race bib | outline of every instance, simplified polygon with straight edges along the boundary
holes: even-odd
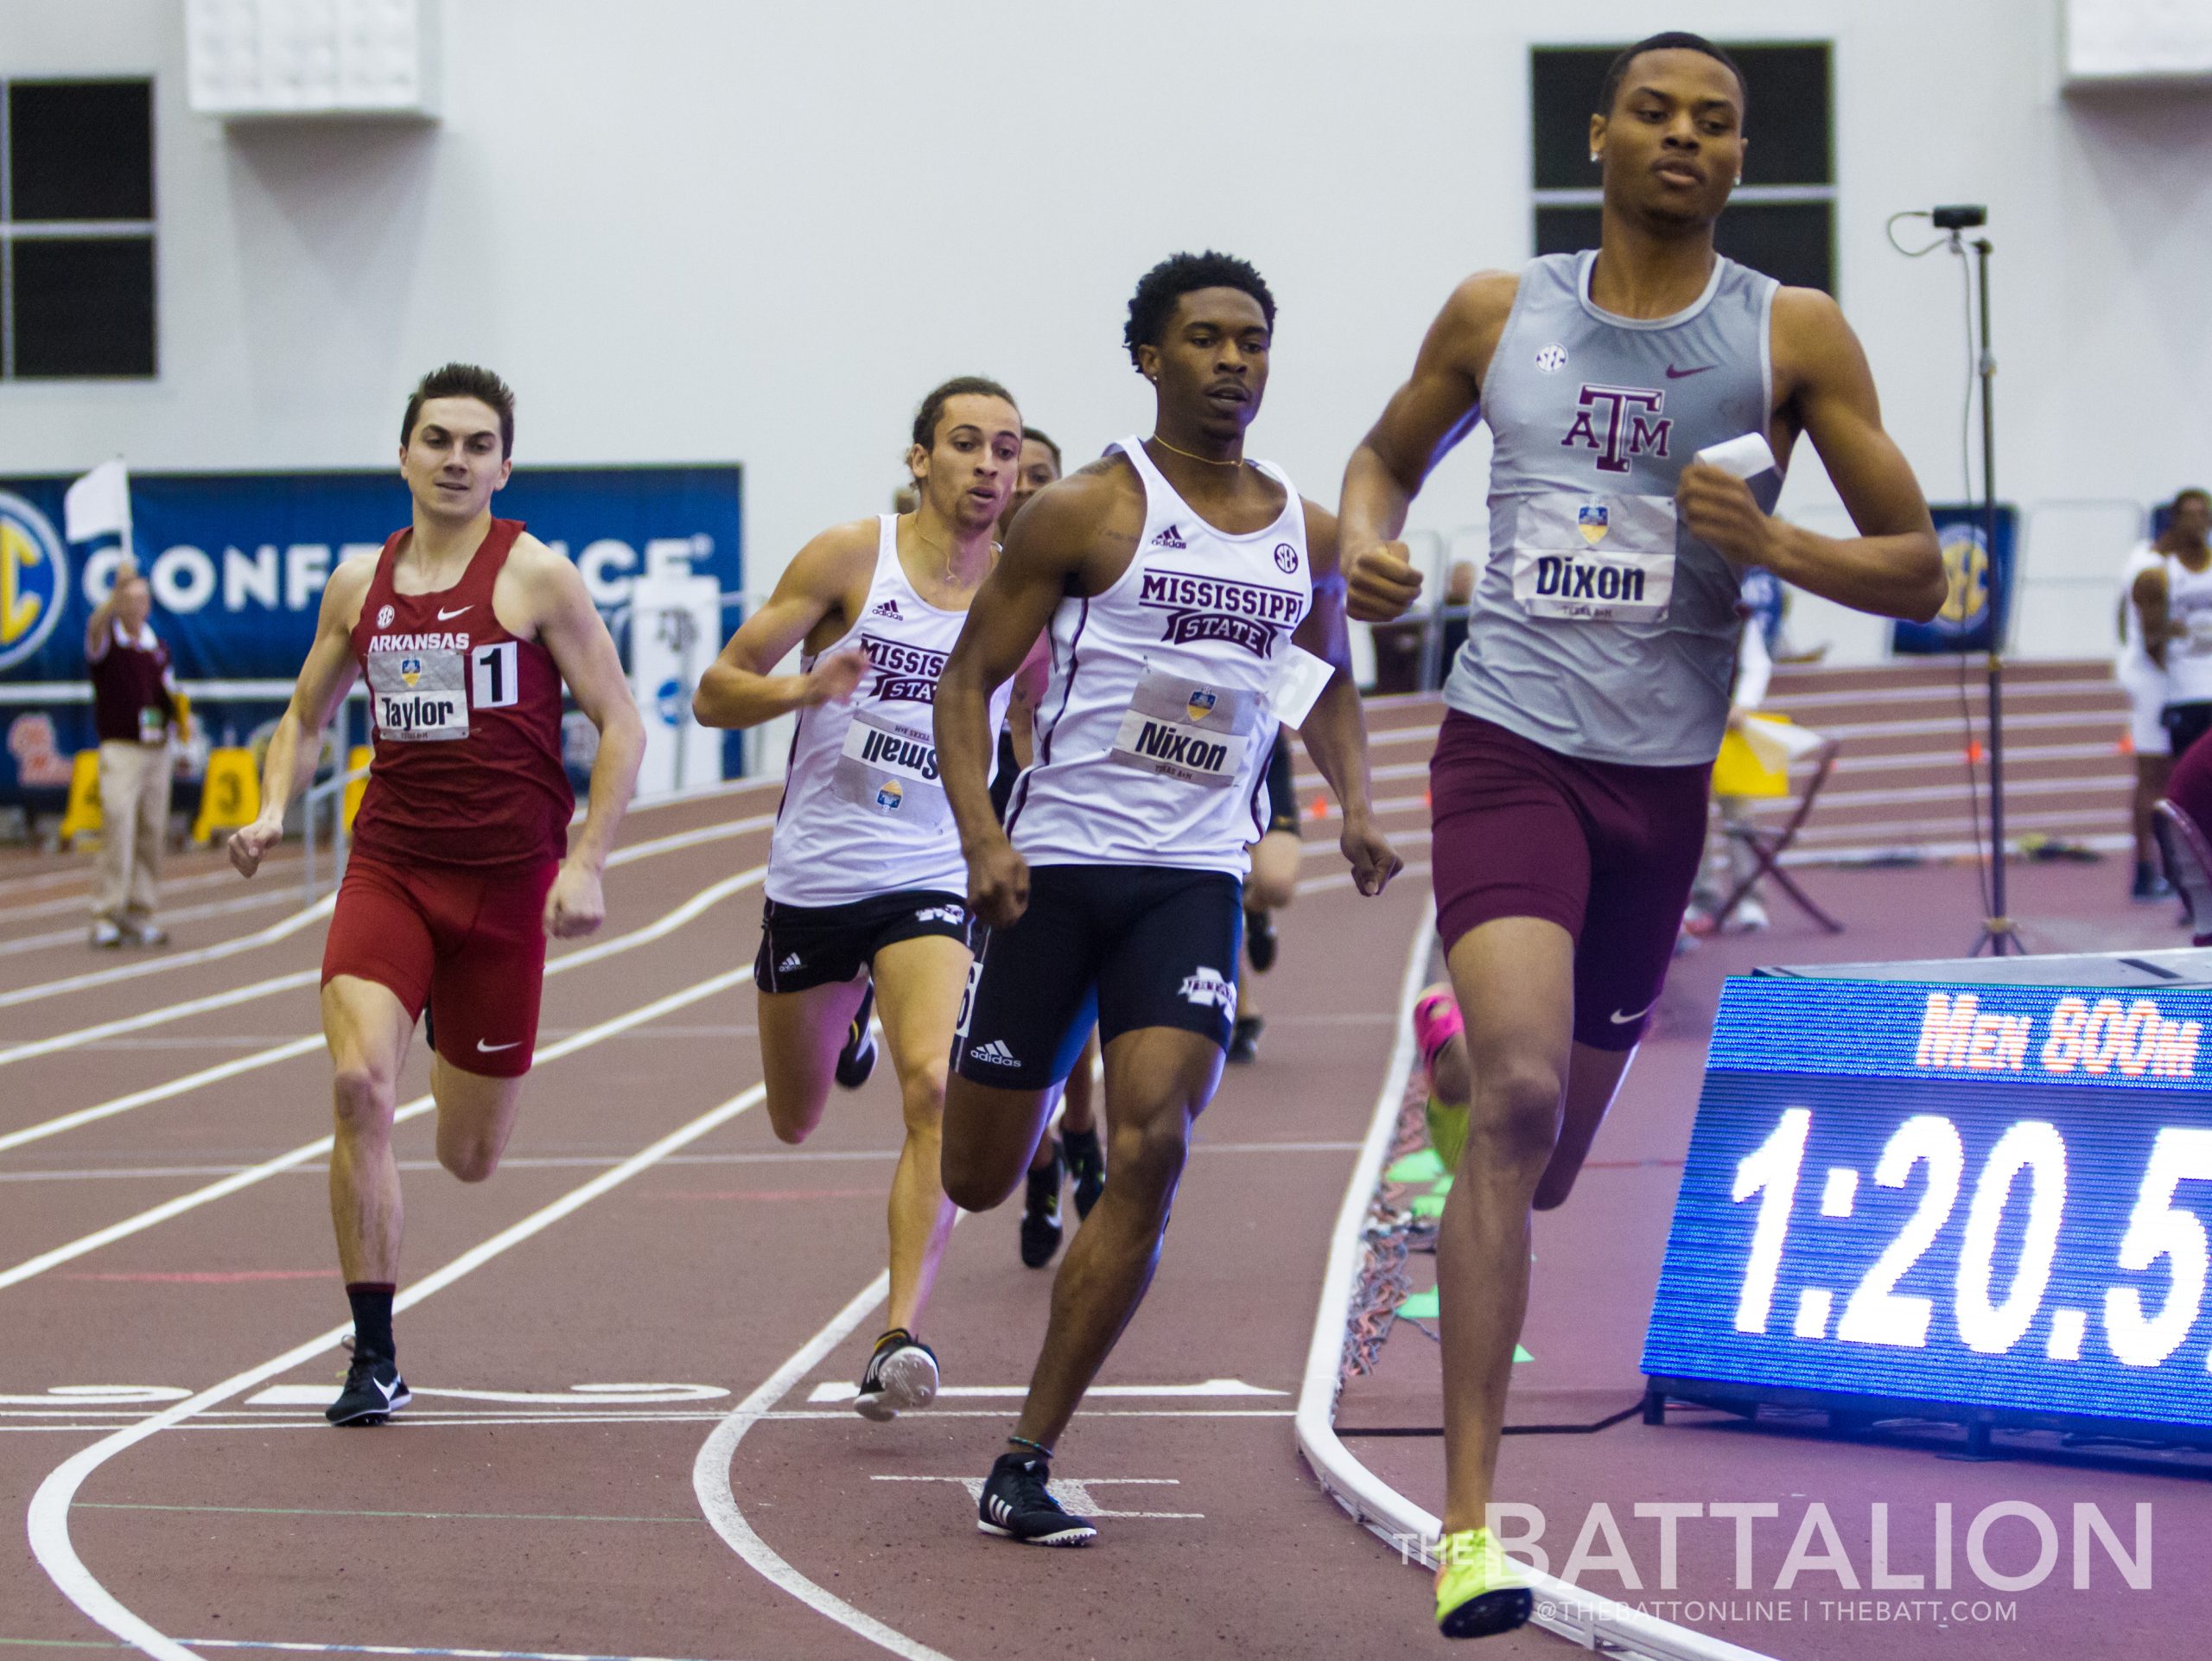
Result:
[[[1530,498],[1521,505],[1515,530],[1511,570],[1515,599],[1530,616],[1578,622],[1658,622],[1668,616],[1675,566],[1676,514],[1672,499],[1655,496],[1585,497],[1567,493]]]
[[[843,800],[880,814],[933,830],[944,823],[949,809],[939,779],[937,753],[931,735],[893,722],[870,710],[856,710],[849,726],[832,777],[832,792]]]
[[[378,738],[397,741],[450,741],[467,738],[470,730],[466,655],[454,651],[370,652],[365,659]]]
[[[1146,665],[1109,756],[1113,762],[1206,787],[1223,788],[1236,782],[1243,767],[1258,698],[1253,692],[1217,689]]]

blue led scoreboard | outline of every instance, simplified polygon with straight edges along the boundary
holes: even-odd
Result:
[[[1824,1406],[1841,1414],[1946,1418],[1973,1425],[2098,1429],[2212,1445],[2212,1323],[2205,1310],[2212,1252],[2212,1017],[2211,953],[2176,952],[2128,958],[2050,960],[2073,972],[2074,984],[2019,983],[2050,970],[2031,959],[1987,965],[1902,965],[1873,973],[1957,974],[1957,979],[1734,978],[1725,989],[1643,1355],[1653,1419],[1665,1399]]]

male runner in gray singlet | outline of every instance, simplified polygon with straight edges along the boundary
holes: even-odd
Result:
[[[1520,1626],[1531,1604],[1485,1526],[1511,1359],[1527,1302],[1530,1212],[1564,1201],[1657,999],[1703,841],[1707,778],[1726,720],[1740,572],[1753,567],[1858,610],[1925,620],[1946,593],[1932,523],[1909,465],[1884,430],[1865,354],[1829,296],[1777,283],[1715,254],[1712,233],[1745,156],[1745,86],[1727,54],[1696,35],[1668,33],[1643,41],[1615,60],[1590,131],[1604,193],[1600,249],[1467,278],[1430,328],[1411,374],[1348,464],[1340,516],[1351,615],[1374,621],[1402,616],[1421,588],[1398,538],[1423,478],[1478,417],[1491,425],[1491,559],[1473,599],[1469,636],[1451,672],[1432,780],[1437,920],[1465,1021],[1474,1083],[1465,1146],[1439,1234],[1447,1477],[1436,1616],[1446,1635],[1469,1638]],[[1693,459],[1700,449],[1762,433],[1785,466],[1799,434],[1810,436],[1861,536],[1830,539],[1770,517],[1780,476],[1743,477]]]

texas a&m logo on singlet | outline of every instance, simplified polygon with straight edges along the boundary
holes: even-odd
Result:
[[[372,634],[365,658],[378,738],[402,741],[451,741],[468,737],[470,710],[513,706],[518,699],[517,643],[512,640],[474,646],[467,632]]]
[[[1575,417],[1560,443],[1561,448],[1582,448],[1597,453],[1596,468],[1602,472],[1627,473],[1633,457],[1646,454],[1666,459],[1672,422],[1661,415],[1666,396],[1662,390],[1615,387],[1586,383],[1580,388]]]

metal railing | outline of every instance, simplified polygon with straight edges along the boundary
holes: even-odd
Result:
[[[344,793],[354,783],[366,779],[371,768],[365,767],[336,773],[327,780],[312,785],[302,799],[303,858],[302,904],[312,904],[321,897],[317,855],[317,824],[321,805],[327,802],[331,811],[331,887],[334,891],[342,880],[350,843],[349,829],[346,822]]]

